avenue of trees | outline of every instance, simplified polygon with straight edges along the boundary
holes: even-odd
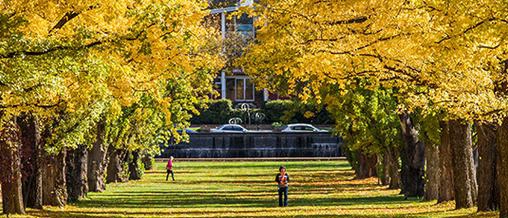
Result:
[[[244,11],[255,16],[258,30],[252,44],[228,57],[219,33],[203,19],[209,14],[207,0],[157,0],[151,1],[113,0],[0,0],[0,182],[4,214],[25,213],[26,208],[41,208],[45,205],[60,206],[85,197],[87,193],[104,191],[107,183],[140,179],[161,142],[184,138],[176,132],[189,126],[191,117],[199,113],[213,95],[213,81],[219,70],[237,65],[253,78],[257,86],[282,95],[291,96],[307,104],[326,108],[336,123],[335,129],[346,141],[346,152],[358,179],[377,176],[382,184],[401,191],[407,197],[423,196],[425,200],[455,201],[457,209],[478,206],[479,211],[500,210],[500,217],[508,217],[508,47],[505,39],[508,35],[508,4],[492,0],[393,0],[343,1],[321,0],[260,0],[255,6]],[[240,57],[233,63],[225,60]]]
[[[500,217],[508,217],[508,67],[506,38],[508,34],[508,5],[494,0],[437,1],[409,0],[370,1],[288,0],[260,0],[253,9],[245,9],[257,18],[256,42],[249,46],[238,64],[254,79],[259,88],[266,88],[273,92],[290,95],[310,104],[326,106],[336,120],[336,131],[345,138],[348,155],[358,178],[378,176],[381,182],[392,188],[401,188],[401,193],[408,197],[423,196],[427,200],[435,199],[439,202],[454,200],[457,208],[468,208],[477,205],[479,211],[500,210]]]
[[[106,183],[140,179],[145,167],[150,168],[151,162],[150,157],[157,151],[159,143],[171,137],[181,139],[176,130],[190,126],[189,121],[193,114],[206,104],[213,92],[212,86],[214,77],[222,65],[220,36],[202,20],[208,14],[207,3],[200,0],[133,1],[129,0],[79,0],[73,1],[41,0],[0,1],[0,180],[4,214],[24,213],[26,207],[41,208],[45,205],[64,206],[67,202],[81,199],[89,192],[105,191]]]

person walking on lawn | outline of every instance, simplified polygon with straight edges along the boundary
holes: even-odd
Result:
[[[173,168],[173,158],[174,160],[173,156],[170,156],[170,157],[167,164],[166,168],[167,170],[166,181],[168,181],[169,174],[171,174],[173,182],[174,181],[175,181],[174,177]]]
[[[283,166],[282,165],[279,169],[279,173],[276,175],[275,180],[277,182],[278,186],[279,201],[279,205],[280,207],[284,206],[284,207],[288,206],[288,190],[289,176],[286,172],[286,168]]]

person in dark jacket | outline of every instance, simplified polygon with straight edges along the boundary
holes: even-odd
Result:
[[[280,207],[284,206],[284,207],[288,206],[288,190],[289,176],[286,172],[286,168],[283,166],[282,165],[279,169],[279,173],[276,175],[275,180],[277,182],[278,186],[279,201],[279,205]]]

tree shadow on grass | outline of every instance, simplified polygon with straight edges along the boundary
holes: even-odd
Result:
[[[80,202],[76,206],[80,207],[91,208],[103,207],[104,208],[226,208],[249,207],[269,208],[274,206],[277,197],[276,193],[266,193],[258,195],[250,195],[238,193],[237,195],[231,194],[226,194],[219,192],[205,194],[195,193],[188,195],[183,194],[171,195],[161,195],[156,193],[152,194],[148,192],[143,194],[138,193],[131,195],[108,195],[107,198],[95,198]],[[361,207],[366,205],[370,205],[370,209],[374,205],[387,205],[402,204],[411,202],[403,199],[403,196],[386,196],[364,197],[349,197],[351,198],[337,197],[315,198],[307,199],[297,198],[291,199],[291,192],[290,194],[290,201],[292,206],[356,206]]]
[[[179,172],[187,172],[189,180],[180,180],[174,184],[163,181],[164,171],[152,171],[141,181],[126,185],[112,186],[111,191],[90,194],[88,199],[79,202],[67,211],[50,211],[46,210],[31,212],[37,216],[46,217],[116,217],[127,216],[131,217],[150,216],[170,217],[180,215],[196,216],[245,217],[242,213],[253,213],[260,217],[302,217],[306,218],[315,217],[373,217],[369,215],[359,216],[362,210],[384,209],[398,205],[402,207],[411,207],[411,201],[405,201],[402,196],[392,194],[387,196],[375,196],[371,193],[366,196],[350,196],[355,190],[362,191],[377,191],[382,189],[371,180],[359,181],[350,180],[353,174],[350,170],[345,170],[341,164],[326,163],[322,167],[319,162],[311,163],[287,163],[296,170],[291,171],[291,184],[289,194],[290,207],[282,210],[303,210],[307,208],[326,207],[331,208],[343,206],[346,214],[328,215],[324,214],[316,215],[286,215],[282,213],[277,213],[277,189],[272,178],[275,174],[266,175],[256,170],[239,171],[238,175],[232,173],[232,169],[238,169],[238,165],[232,164],[208,166],[204,165],[186,166]],[[256,165],[247,163],[245,168],[257,169],[271,167],[278,164],[266,164]],[[199,174],[205,174],[214,172],[206,178]],[[160,174],[161,180],[157,180]]]

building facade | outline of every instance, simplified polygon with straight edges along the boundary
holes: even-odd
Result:
[[[257,90],[255,85],[251,78],[240,69],[236,68],[229,70],[222,70],[219,77],[215,81],[215,86],[220,95],[220,99],[230,99],[234,105],[238,105],[242,103],[249,103],[256,107],[261,107],[266,101],[278,99],[279,95],[271,94],[266,90]],[[245,40],[251,40],[255,38],[256,32],[254,25],[255,18],[250,17],[246,14],[242,14],[241,16],[231,16],[231,14],[237,12],[240,7],[252,6],[253,2],[252,0],[215,0],[210,2],[212,6],[210,18],[217,24],[217,28],[219,28],[223,38],[225,40],[232,35],[231,33],[245,37]]]

